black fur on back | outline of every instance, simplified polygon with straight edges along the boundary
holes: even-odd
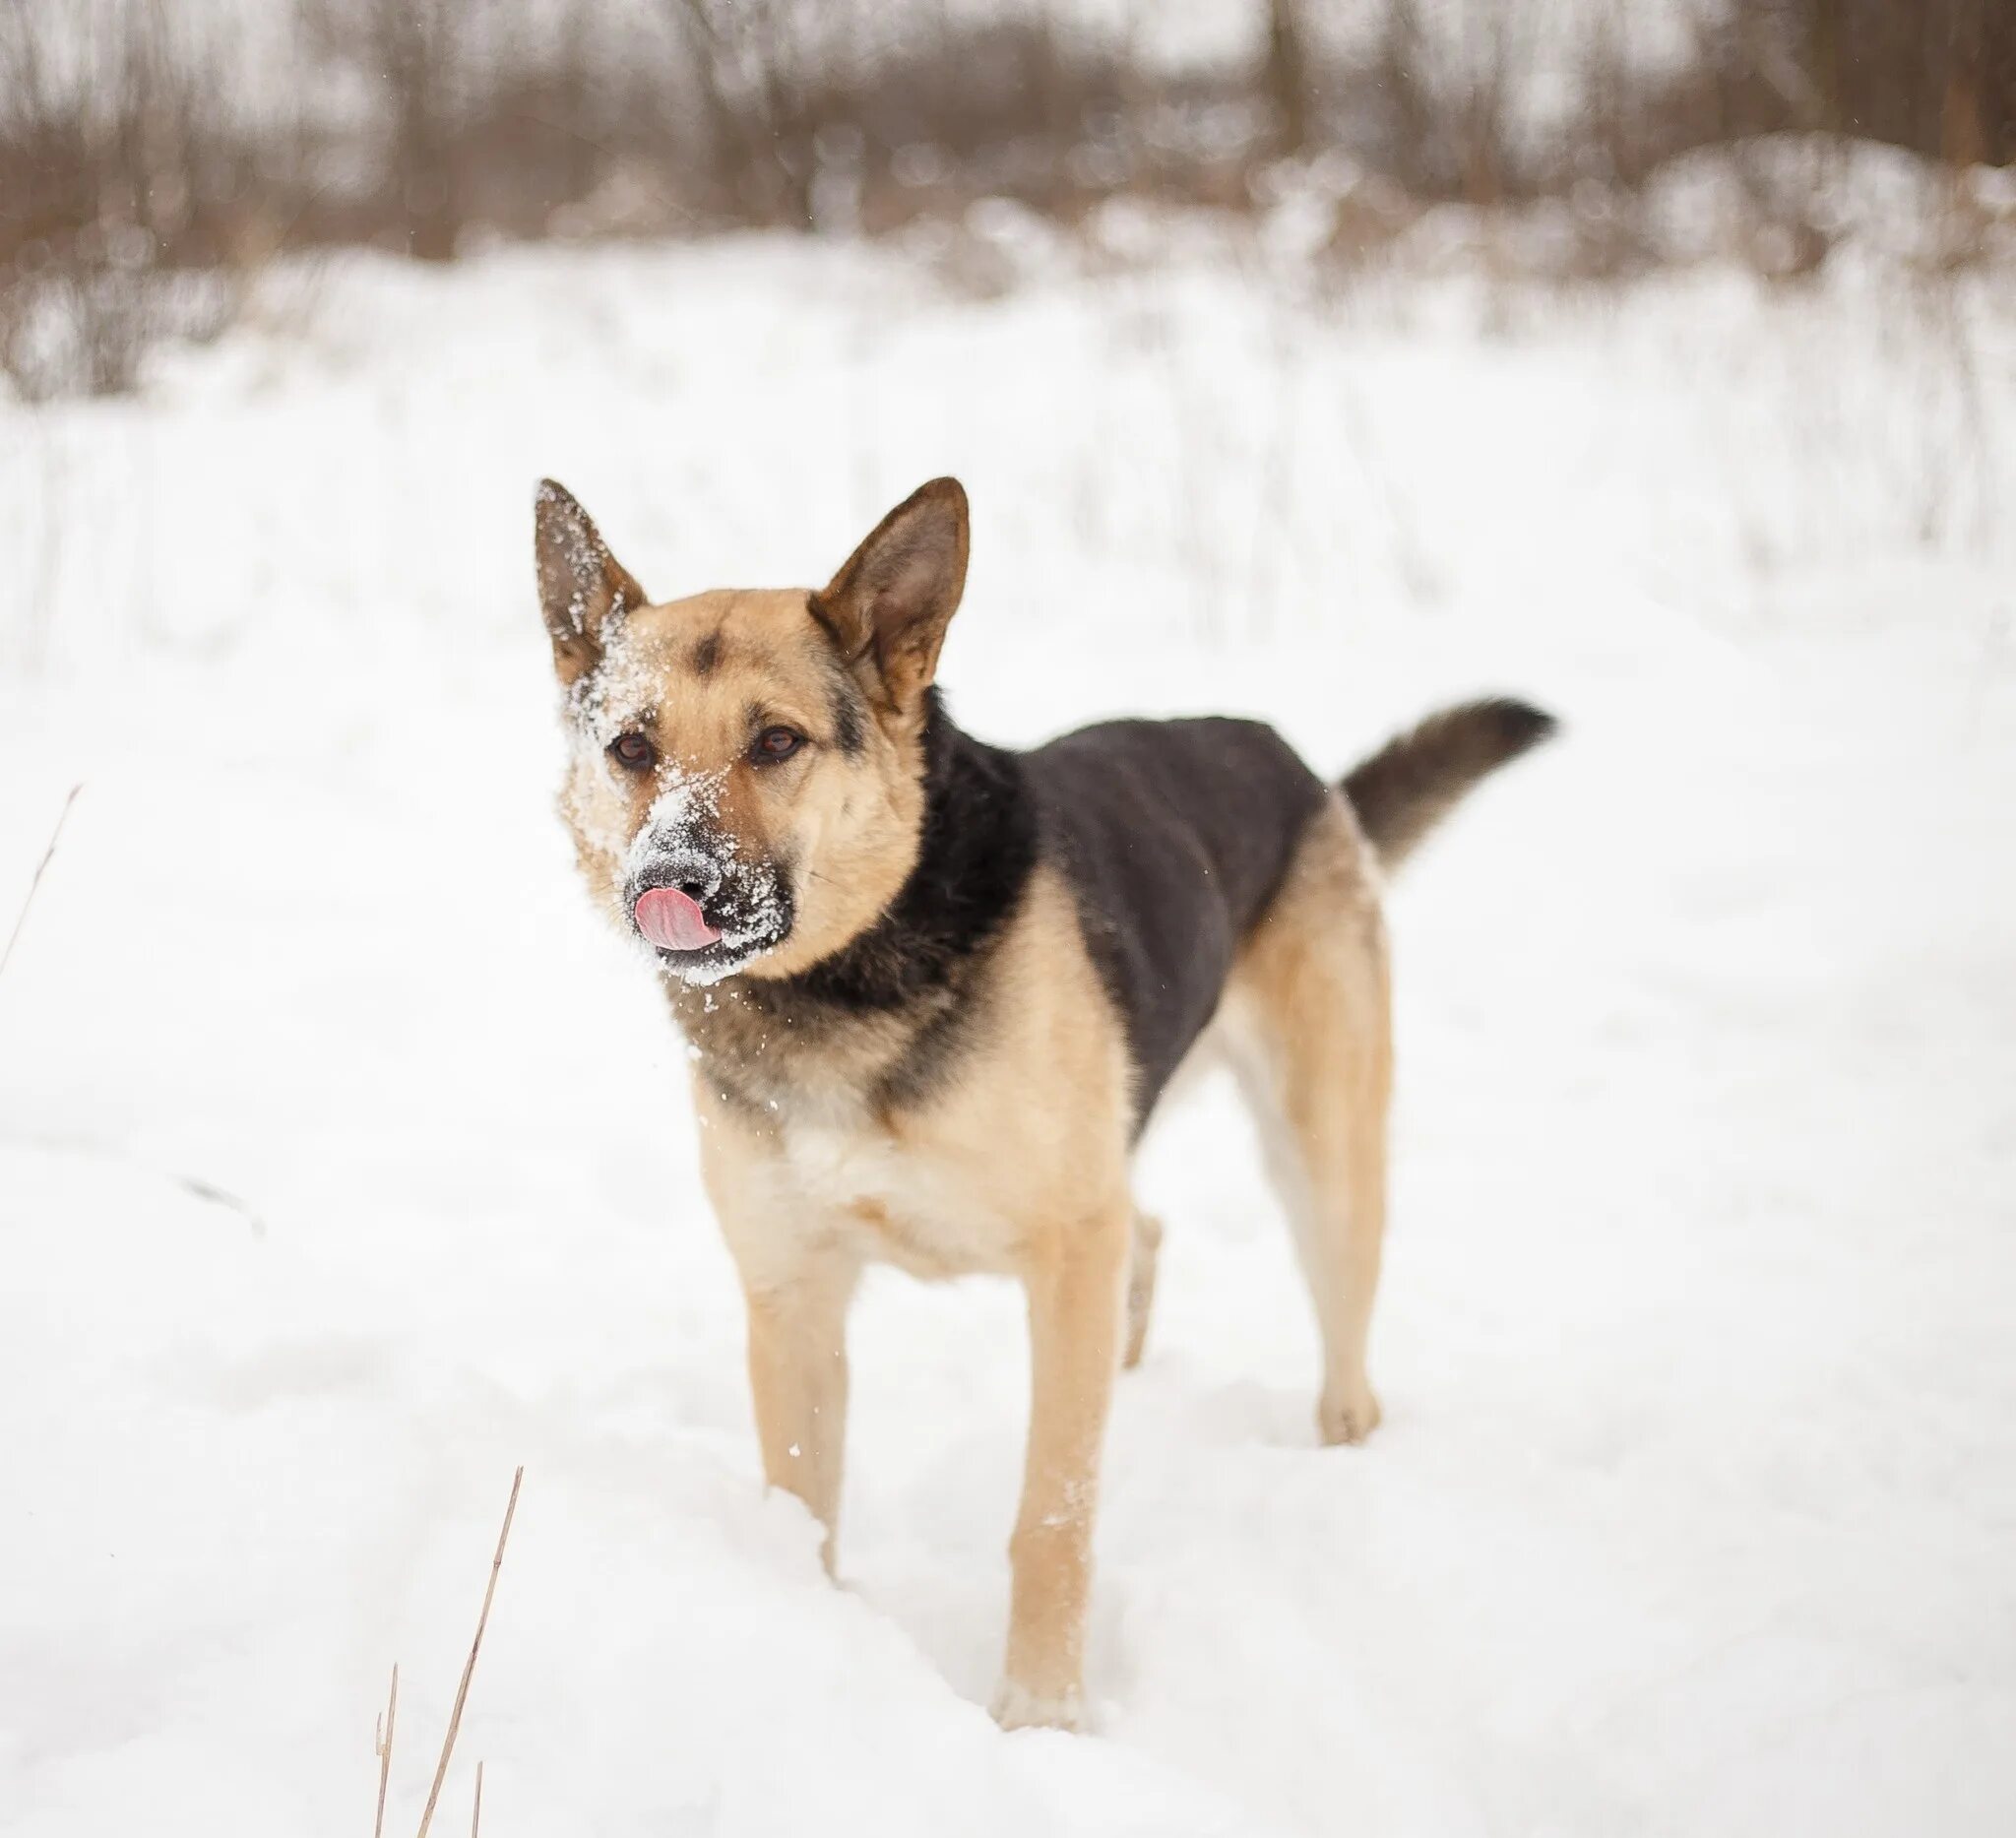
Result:
[[[1087,950],[1123,1026],[1134,1072],[1134,1122],[1138,1134],[1181,1059],[1213,1017],[1241,944],[1269,906],[1310,822],[1332,792],[1270,727],[1227,718],[1109,722],[1078,730],[1025,754],[985,745],[958,729],[929,690],[921,741],[924,810],[915,862],[886,913],[840,951],[792,979],[738,981],[735,1006],[749,1022],[781,1024],[807,1046],[869,1015],[895,1018],[904,1044],[869,1098],[883,1109],[921,1102],[952,1072],[993,994],[992,962],[1040,861],[1053,866],[1072,890]],[[1551,733],[1553,719],[1520,702],[1495,698],[1441,712],[1381,749],[1342,782],[1361,826],[1387,865],[1395,864],[1475,782]],[[724,1090],[761,1109],[761,1069],[732,1052],[715,1067]],[[733,1022],[688,991],[695,1039]]]
[[[1168,1079],[1215,1012],[1238,948],[1280,885],[1307,825],[1328,795],[1325,786],[1272,729],[1255,722],[1205,718],[1174,721],[1118,721],[1078,730],[1024,756],[1024,770],[1037,804],[1042,852],[1064,874],[1076,894],[1086,944],[1125,1026],[1136,1074],[1135,1126],[1143,1126]]]
[[[787,1026],[804,1044],[865,1015],[891,1015],[914,1025],[908,1044],[870,1098],[885,1109],[921,1101],[955,1065],[992,992],[991,962],[1040,859],[1055,866],[1073,891],[1086,948],[1122,1022],[1135,1074],[1135,1120],[1139,1128],[1182,1056],[1212,1017],[1240,943],[1270,900],[1327,789],[1269,728],[1240,720],[1120,721],[1082,729],[1026,754],[976,742],[952,724],[932,690],[922,739],[925,805],[916,861],[887,913],[838,953],[791,979],[741,982],[739,1006]],[[744,1082],[724,1066],[724,1087]]]

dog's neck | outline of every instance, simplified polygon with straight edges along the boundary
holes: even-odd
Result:
[[[901,889],[877,919],[835,953],[788,979],[731,977],[708,990],[667,980],[674,1015],[698,1053],[701,1074],[726,1097],[775,1115],[809,1098],[847,1096],[876,1109],[920,1094],[955,1059],[962,1019],[983,992],[992,944],[1015,911],[1036,859],[1036,819],[1016,755],[972,739],[952,722],[931,690],[919,743],[923,808],[914,857]]]

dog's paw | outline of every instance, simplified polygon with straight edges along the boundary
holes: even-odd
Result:
[[[1083,1696],[1076,1688],[1060,1694],[1039,1693],[1011,1679],[1003,1679],[997,1687],[991,1705],[991,1715],[1003,1731],[1040,1728],[1076,1732],[1083,1728]]]
[[[1324,1444],[1330,1446],[1359,1444],[1380,1425],[1382,1413],[1377,1398],[1368,1385],[1361,1383],[1334,1394],[1327,1390],[1319,1403],[1317,1415],[1319,1433]]]

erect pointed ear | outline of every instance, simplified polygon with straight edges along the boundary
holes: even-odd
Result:
[[[536,551],[541,610],[553,644],[556,670],[563,684],[570,684],[595,666],[613,624],[648,601],[641,587],[615,559],[590,518],[573,496],[555,481],[542,479],[536,497]]]
[[[810,609],[832,636],[845,659],[868,678],[871,691],[891,709],[908,710],[931,682],[947,625],[961,602],[969,554],[968,501],[958,480],[942,476],[927,483],[887,515],[853,553],[825,590],[811,597]]]

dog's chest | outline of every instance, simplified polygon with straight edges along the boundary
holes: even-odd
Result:
[[[922,1279],[1012,1268],[1015,1231],[979,1171],[964,1155],[928,1142],[902,1140],[880,1127],[842,1127],[797,1121],[782,1129],[781,1173],[801,1204],[804,1227],[867,1261],[890,1262]]]

